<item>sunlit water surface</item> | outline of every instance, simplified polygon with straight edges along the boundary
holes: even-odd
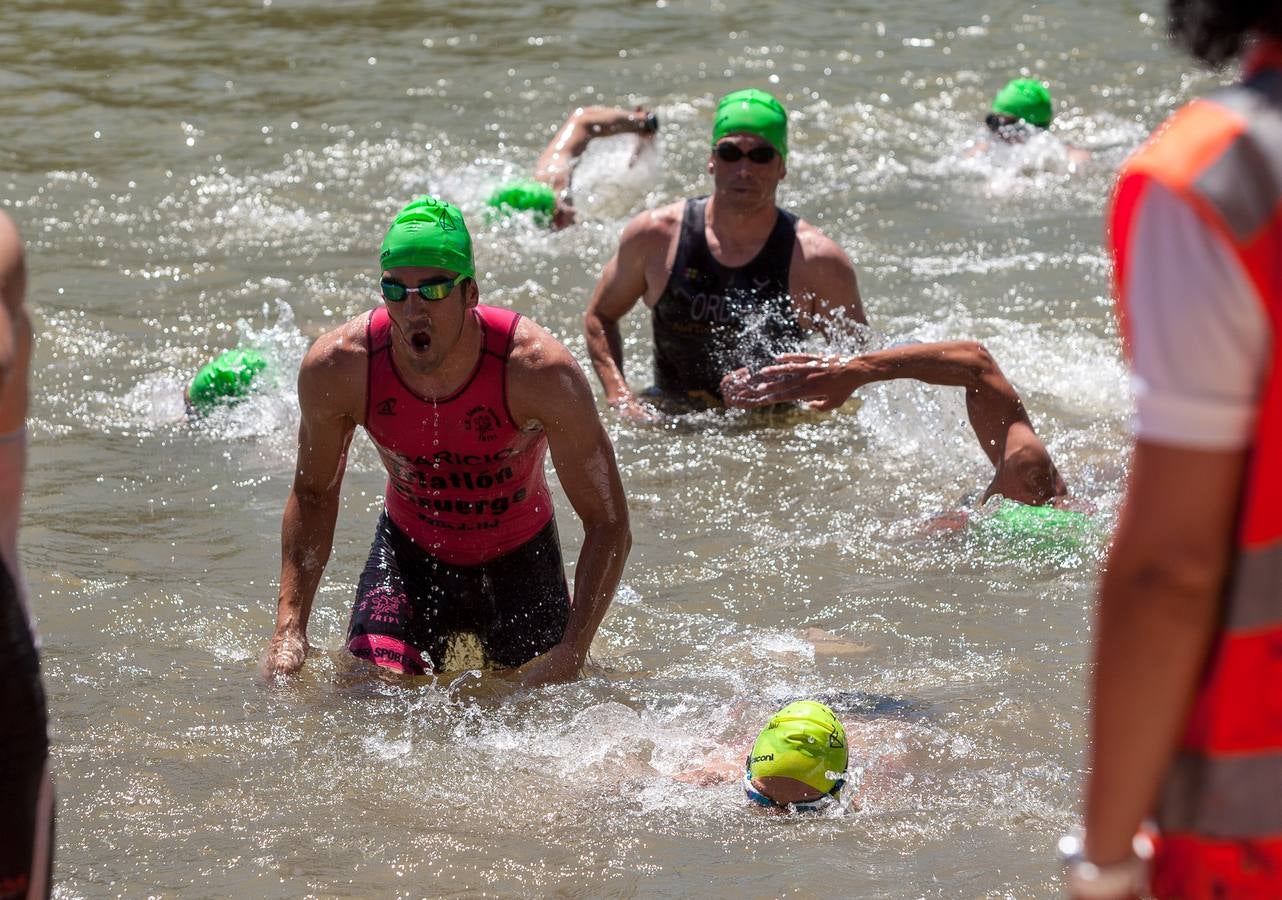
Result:
[[[1214,83],[1165,47],[1157,4],[931,2],[764,4],[740,0],[435,4],[365,0],[214,0],[200,5],[123,0],[12,1],[0,7],[0,199],[27,236],[38,337],[23,557],[43,636],[59,791],[58,896],[768,896],[825,891],[864,897],[1054,896],[1052,839],[1072,822],[1081,778],[1088,605],[1124,477],[1129,399],[1110,307],[1101,215],[1116,165],[1169,110]],[[769,417],[706,413],[642,428],[606,415],[630,500],[636,547],[581,682],[522,693],[470,674],[407,684],[351,663],[340,649],[354,586],[381,502],[383,474],[366,438],[356,440],[333,553],[309,631],[316,649],[299,677],[271,685],[254,674],[274,618],[280,515],[291,477],[298,411],[292,376],[314,336],[374,305],[375,250],[390,213],[414,194],[430,190],[458,201],[472,220],[484,301],[516,308],[550,328],[586,364],[580,317],[594,281],[633,211],[708,190],[707,147],[714,97],[747,84],[776,91],[792,111],[792,151],[780,201],[832,235],[854,259],[877,341],[982,338],[1017,386],[1092,526],[1077,540],[1008,540],[982,528],[938,529],[938,516],[970,507],[989,475],[958,393],[900,383],[869,388],[838,414]],[[859,807],[816,817],[762,815],[733,783],[689,784],[690,769],[734,765],[773,708],[800,695],[830,700],[849,727]],[[631,137],[595,146],[575,179],[585,225],[550,235],[521,219],[485,224],[482,198],[499,179],[526,172],[563,114],[584,103],[652,106],[664,125],[655,149],[622,177]],[[238,342],[266,348],[280,377],[246,403],[188,423],[179,393],[200,363]],[[1053,134],[1018,149],[977,150],[987,100],[1017,72],[1049,79],[1060,115]],[[648,318],[637,311],[624,327],[631,377],[647,383]],[[568,565],[577,558],[580,530],[557,494]],[[1071,166],[1064,141],[1092,150],[1089,164]]]

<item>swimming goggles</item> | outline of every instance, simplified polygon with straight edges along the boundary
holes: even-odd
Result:
[[[805,801],[786,804],[780,803],[763,794],[754,787],[749,773],[745,772],[743,784],[746,795],[753,802],[764,807],[802,812],[818,811],[827,808],[837,801],[840,793],[845,784],[845,779],[839,778],[827,794],[813,801]]]
[[[1029,126],[1023,120],[1007,115],[991,112],[985,116],[985,124],[989,131],[998,136],[1008,140],[1026,137],[1029,133]]]
[[[763,165],[772,161],[778,153],[772,146],[766,145],[758,146],[746,151],[732,143],[723,142],[716,145],[715,152],[718,158],[727,163],[737,162],[745,156],[755,164]]]
[[[452,292],[455,287],[468,277],[465,273],[452,278],[448,277],[422,283],[416,287],[411,287],[389,279],[384,278],[380,282],[381,291],[385,300],[398,303],[404,301],[410,293],[418,293],[421,298],[426,301],[432,301],[444,299]]]

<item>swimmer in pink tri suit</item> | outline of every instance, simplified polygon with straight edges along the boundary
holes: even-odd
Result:
[[[381,256],[383,305],[321,337],[306,355],[299,377],[301,419],[298,464],[282,527],[282,570],[276,629],[264,665],[269,673],[294,673],[305,660],[307,619],[331,547],[347,450],[357,424],[364,426],[389,472],[385,501],[351,615],[347,647],[352,654],[399,673],[424,674],[438,669],[454,633],[474,632],[493,667],[513,669],[527,686],[575,678],[617,585],[631,542],[626,504],[611,444],[601,424],[589,384],[569,352],[545,330],[510,310],[480,305],[469,234],[457,207],[425,196],[401,209],[383,241]],[[549,448],[563,490],[585,527],[572,598],[567,587],[543,460]]]
[[[25,425],[33,338],[31,323],[24,305],[26,274],[22,241],[12,221],[0,212],[0,811],[0,899],[49,897],[52,888],[51,871],[54,832],[53,785],[49,772],[46,702],[40,677],[37,643],[29,614],[18,557],[18,535],[27,454]]]

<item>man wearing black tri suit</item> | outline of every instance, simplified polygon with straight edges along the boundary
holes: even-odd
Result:
[[[718,105],[708,169],[715,181],[712,197],[677,202],[636,216],[624,230],[617,253],[604,270],[585,314],[587,347],[610,404],[627,417],[645,421],[654,411],[638,400],[624,378],[619,322],[640,298],[652,309],[656,388],[669,397],[719,401],[722,376],[743,366],[760,367],[779,354],[798,349],[804,332],[843,318],[847,324],[865,323],[854,268],[844,252],[817,228],[776,206],[777,187],[786,174],[787,114],[778,100],[763,91],[745,90],[726,95]]]
[[[723,375],[740,365],[755,369],[770,363],[777,354],[798,348],[804,335],[788,294],[788,277],[796,241],[797,216],[779,209],[773,228],[761,250],[747,264],[733,269],[720,263],[711,252],[705,235],[709,197],[685,200],[680,233],[668,283],[652,308],[655,386],[661,393],[678,395],[695,392],[718,396]]]

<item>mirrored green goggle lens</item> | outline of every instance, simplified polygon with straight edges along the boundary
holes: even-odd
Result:
[[[456,278],[446,278],[435,281],[423,283],[416,288],[412,288],[398,282],[384,279],[380,281],[380,285],[383,297],[389,302],[400,302],[405,300],[410,293],[417,293],[425,300],[438,300],[443,299],[449,295],[457,284],[462,281],[465,276],[460,276]]]

